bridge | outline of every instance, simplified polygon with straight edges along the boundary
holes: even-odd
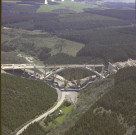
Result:
[[[116,73],[119,69],[127,67],[135,66],[136,68],[136,60],[128,59],[127,61],[121,62],[111,63],[109,62],[108,70],[108,74]]]
[[[105,78],[103,74],[104,72],[104,66],[103,64],[93,65],[88,65],[90,64],[84,65],[73,64],[65,65],[51,65],[41,66],[37,66],[33,64],[2,64],[1,67],[2,70],[13,70],[20,69],[25,71],[27,69],[34,69],[34,73],[36,74],[36,69],[44,69],[45,73],[44,75],[44,79],[47,79],[56,74],[62,71],[69,69],[77,68],[80,69],[84,69],[94,73],[95,74],[101,78]],[[97,68],[101,68],[101,72],[100,73],[95,69]],[[48,69],[52,70],[51,71],[47,73],[46,70]]]
[[[62,65],[51,65],[41,66],[37,66],[33,64],[1,64],[1,69],[4,70],[11,70],[20,69],[26,71],[24,70],[29,69],[32,70],[33,68],[35,72],[35,69],[44,69],[45,71],[45,79],[50,77],[57,73],[67,69],[78,68],[82,69],[89,70],[89,71],[94,73],[101,78],[105,78],[106,75],[104,75],[105,71],[104,70],[104,66],[103,64],[95,65],[80,65],[76,64]],[[64,93],[63,91],[60,102],[59,100],[57,104],[57,105],[50,110],[36,118],[28,123],[16,133],[16,135],[20,135],[29,125],[42,119],[46,117],[53,112],[64,102],[66,95],[65,91]],[[109,63],[107,74],[111,74],[116,72],[120,69],[125,67],[136,66],[136,60],[129,59],[128,61],[123,62]],[[101,72],[99,74],[96,69],[97,67],[101,68]],[[51,69],[51,71],[47,73],[46,72],[47,69]]]
[[[84,69],[94,73],[96,75],[101,78],[105,78],[104,71],[105,73],[104,68],[105,66],[102,64],[93,64],[95,65],[87,64],[73,64],[57,65],[49,65],[41,66],[37,66],[34,64],[1,64],[1,69],[6,71],[7,70],[13,70],[13,71],[17,69],[25,70],[24,71],[24,73],[26,69],[34,70],[34,75],[36,75],[36,69],[44,69],[45,73],[44,71],[44,79],[47,79],[56,74],[62,71],[69,69],[75,68]],[[118,70],[125,67],[136,66],[136,60],[128,59],[128,61],[112,63],[109,62],[107,73],[108,74],[116,73]],[[101,72],[100,73],[95,69],[97,68],[101,68]],[[50,72],[47,72],[47,69],[50,69]]]

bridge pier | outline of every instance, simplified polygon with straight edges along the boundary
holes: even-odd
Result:
[[[109,61],[108,70],[108,74],[111,74],[113,72],[114,68],[114,67]]]
[[[34,63],[34,76],[36,76],[36,67]]]
[[[46,68],[44,68],[44,81],[46,78]]]
[[[13,75],[14,73],[14,69],[15,67],[13,63],[13,65]]]
[[[91,69],[94,71],[95,71],[95,66]]]
[[[23,73],[25,77],[25,65],[24,67],[24,73]]]
[[[103,65],[101,72],[102,76],[104,73],[104,67]]]
[[[36,67],[38,70],[38,68],[42,69],[41,68],[45,70],[45,73],[42,74],[44,74],[43,78],[45,79],[49,78],[54,75],[54,79],[55,78],[55,74],[64,70],[68,69],[79,68],[89,70],[91,72],[92,72],[98,76],[104,78],[104,76],[102,75],[104,71],[104,66],[103,64],[95,65],[79,65],[75,64],[71,65],[59,65],[55,66],[57,65],[53,66],[55,65],[47,66],[37,66],[34,64],[2,64],[1,66],[3,70],[11,70],[9,69],[13,70],[14,73],[14,69],[20,69],[24,70],[24,73],[26,69],[33,69],[33,73],[36,77]],[[109,63],[108,72],[111,72],[111,68],[113,68],[113,71],[117,68],[115,67],[111,64],[111,66]],[[97,67],[102,68],[101,74],[100,72],[99,74],[96,70]],[[48,69],[52,69],[47,75],[46,71],[47,72],[46,70]]]

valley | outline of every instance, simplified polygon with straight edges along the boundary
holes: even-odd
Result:
[[[1,66],[2,100],[2,135],[90,135],[136,135],[135,111],[136,79],[135,75],[136,69],[136,39],[135,10],[135,4],[131,2],[128,3],[124,2],[98,1],[82,0],[72,1],[68,0],[62,1],[58,0],[54,1],[49,1],[46,5],[43,0],[21,1],[9,1],[3,0],[2,3],[1,56]]]

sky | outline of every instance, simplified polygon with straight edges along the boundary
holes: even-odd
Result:
[[[131,3],[135,3],[136,0],[103,0],[106,2],[120,2]]]

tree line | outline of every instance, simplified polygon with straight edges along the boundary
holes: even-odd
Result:
[[[131,67],[133,68],[127,68],[119,70],[119,71],[115,76],[115,83],[112,89],[95,103],[92,107],[90,107],[88,111],[83,114],[81,118],[79,118],[73,127],[72,127],[65,132],[64,135],[74,135],[78,134],[83,135],[85,134],[90,135],[100,135],[104,134],[111,135],[123,135],[125,134],[127,130],[125,126],[123,126],[125,122],[126,123],[131,127],[132,126],[136,126],[136,119],[135,115],[136,109],[135,105],[136,99],[136,76],[135,71],[136,73],[136,67]],[[134,135],[136,132],[136,128],[133,132]]]
[[[31,119],[32,119],[38,115],[42,114],[44,112],[54,105],[54,104],[57,100],[57,94],[56,90],[52,88],[43,82],[34,80],[27,79],[11,75],[3,74],[2,75],[2,94],[2,120],[2,134],[7,135],[8,135],[15,131],[17,128]]]

